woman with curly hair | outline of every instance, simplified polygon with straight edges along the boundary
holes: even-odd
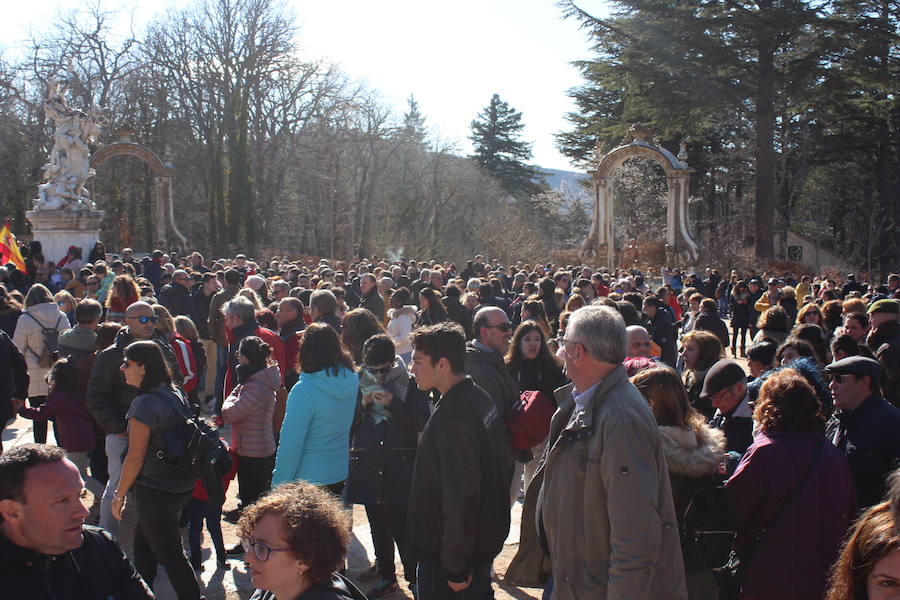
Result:
[[[900,584],[900,525],[892,515],[891,502],[883,502],[869,509],[854,524],[847,541],[833,569],[826,600],[887,600],[897,597],[897,588]]]
[[[663,365],[641,371],[629,379],[650,404],[657,423],[669,473],[676,514],[679,518],[685,514],[694,491],[703,487],[720,484],[721,478],[718,474],[725,460],[725,437],[722,431],[708,426],[704,417],[690,405],[685,387],[674,370]],[[700,557],[697,546],[689,539],[682,537],[682,549],[688,589],[688,596],[691,600],[716,597],[713,569],[699,568]]]
[[[131,304],[141,299],[141,292],[135,280],[126,275],[119,275],[114,278],[110,291],[106,298],[106,320],[125,324],[125,311]]]
[[[734,547],[743,565],[740,598],[811,600],[823,598],[827,573],[837,556],[841,543],[857,507],[854,485],[848,464],[842,453],[825,439],[822,408],[814,390],[800,373],[791,368],[772,373],[763,385],[754,410],[754,419],[759,432],[726,485],[735,520],[737,535]]]
[[[299,481],[281,485],[245,510],[238,524],[239,532],[252,582],[256,590],[250,600],[365,600],[366,596],[338,571],[342,568],[351,536],[349,519],[339,500],[327,492],[309,483]]]

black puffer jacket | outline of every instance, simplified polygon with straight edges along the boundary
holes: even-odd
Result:
[[[37,600],[92,600],[112,598],[119,600],[152,600],[154,597],[130,562],[107,531],[95,527],[83,526],[84,541],[80,547],[60,555],[51,556],[37,553],[19,546],[0,536],[0,588],[3,598]]]

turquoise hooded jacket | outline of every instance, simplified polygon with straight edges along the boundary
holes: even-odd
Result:
[[[317,485],[330,485],[347,479],[349,462],[349,437],[357,399],[359,380],[357,372],[341,366],[336,376],[330,368],[312,373],[302,372],[298,381],[290,391],[286,405],[286,411],[281,430],[272,482],[273,486],[290,481],[301,480]]]

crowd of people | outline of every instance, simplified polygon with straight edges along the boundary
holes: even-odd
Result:
[[[900,576],[900,481],[889,485],[900,458],[900,275],[874,282],[780,273],[663,270],[658,274],[554,264],[504,264],[478,255],[464,265],[404,259],[314,260],[182,257],[156,250],[139,261],[130,249],[110,254],[99,241],[85,262],[75,247],[57,265],[45,259],[37,242],[24,249],[27,271],[0,266],[0,424],[18,415],[33,421],[34,444],[17,445],[0,454],[0,586],[31,598],[150,598],[160,564],[180,600],[201,599],[202,531],[205,525],[220,570],[239,557],[246,561],[259,600],[385,598],[401,589],[394,557],[399,555],[403,577],[416,598],[492,598],[493,563],[509,534],[512,504],[523,502],[519,549],[503,578],[508,584],[543,588],[544,598],[719,598],[859,600],[896,597]],[[200,416],[219,429],[230,459],[213,486],[170,461],[180,423]],[[351,504],[363,505],[370,528],[376,561],[353,579],[372,584],[364,595],[344,573]],[[123,514],[136,514],[132,564],[117,545]],[[237,524],[241,543],[226,548],[220,521]],[[226,512],[224,491],[235,478],[240,504]],[[183,525],[190,529],[187,552],[180,536]],[[94,505],[81,504],[86,487]]]

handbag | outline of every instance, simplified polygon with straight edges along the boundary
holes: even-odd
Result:
[[[785,511],[791,506],[809,478],[820,455],[825,441],[823,440],[816,445],[813,455],[802,479],[788,498],[784,501],[767,526],[759,531],[750,546],[740,556],[732,547],[727,562],[716,572],[716,583],[718,594],[718,600],[737,600],[740,595],[741,584],[746,566],[759,544],[764,540],[768,533]]]

